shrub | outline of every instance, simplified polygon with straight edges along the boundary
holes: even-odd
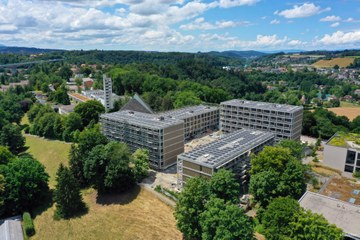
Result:
[[[35,230],[34,227],[33,222],[29,213],[28,212],[24,212],[23,217],[23,221],[25,232],[28,237],[33,236],[35,234]]]
[[[358,178],[360,179],[360,171],[356,171],[353,173],[353,177]]]

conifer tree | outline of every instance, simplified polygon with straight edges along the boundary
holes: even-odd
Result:
[[[69,218],[83,212],[86,208],[85,204],[83,201],[81,193],[79,184],[71,171],[68,167],[65,167],[61,164],[57,172],[57,176],[56,178],[57,182],[56,187],[54,194],[56,205],[55,218]]]

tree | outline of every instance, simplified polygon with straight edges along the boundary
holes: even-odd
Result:
[[[201,103],[201,101],[199,97],[192,91],[181,91],[183,92],[178,92],[178,93],[174,102],[175,109],[176,108],[180,108],[186,106],[193,105],[197,105]]]
[[[72,72],[69,66],[64,66],[60,68],[59,71],[58,75],[62,78],[62,79],[67,80],[72,76]]]
[[[283,147],[289,149],[292,155],[293,156],[297,159],[301,160],[304,156],[304,152],[306,145],[307,144],[304,144],[299,141],[288,139],[284,140],[280,141],[277,146]]]
[[[93,185],[101,193],[105,192],[114,191],[122,192],[132,185],[134,181],[133,175],[129,166],[130,160],[130,155],[129,150],[126,144],[117,142],[111,142],[106,145],[100,145],[96,146],[91,150],[84,163],[84,175],[88,182]]]
[[[46,112],[46,113],[42,115],[38,114],[38,116],[36,117],[30,130],[31,133],[34,134],[48,138],[53,139],[62,139],[63,129],[62,120],[61,115],[58,114],[52,111],[53,112]]]
[[[267,146],[257,155],[252,155],[251,160],[251,174],[255,174],[260,172],[266,170],[272,169],[277,172],[280,173],[284,171],[288,162],[292,160],[296,160],[292,155],[290,150],[287,148],[280,147],[276,146]]]
[[[76,130],[82,131],[83,129],[82,120],[79,114],[72,112],[64,118],[63,124],[64,130],[62,137],[64,141],[73,141],[75,140],[75,136],[74,135]]]
[[[141,182],[141,180],[145,178],[148,174],[149,166],[149,151],[145,149],[137,149],[132,155],[131,157],[132,171],[134,175],[134,177],[137,182]]]
[[[70,104],[70,99],[67,92],[68,92],[68,89],[67,89],[65,84],[62,84],[61,86],[57,88],[55,92],[51,92],[49,96],[49,100],[59,104],[68,105]]]
[[[9,123],[2,128],[0,132],[0,145],[7,146],[8,146],[10,151],[15,154],[16,154],[22,151],[25,144],[25,139],[23,135],[21,134],[21,130],[19,126],[12,124]]]
[[[234,240],[240,239],[247,240],[252,240],[254,232],[253,225],[249,219],[245,214],[243,209],[233,204],[227,204],[223,199],[215,198],[211,198],[209,202],[206,203],[204,212],[200,214],[200,223],[202,230],[202,238],[200,239],[207,240],[219,239]]]
[[[69,162],[70,168],[76,178],[79,182],[81,187],[85,187],[87,185],[87,181],[84,175],[84,163],[88,155],[93,148],[98,145],[104,145],[108,143],[107,139],[100,131],[99,127],[95,126],[94,128],[87,128],[80,133],[78,139],[78,145],[73,144],[71,147],[69,157]]]
[[[7,164],[7,163],[15,158],[15,155],[12,154],[8,149],[9,148],[0,145],[0,164]]]
[[[83,103],[79,103],[74,109],[74,112],[79,114],[81,116],[83,124],[84,127],[88,126],[91,121],[94,121],[94,123],[97,123],[99,119],[99,116],[100,114],[105,112],[105,109],[103,105],[98,101],[94,100],[91,100]]]
[[[249,191],[253,194],[254,198],[259,202],[261,206],[266,206],[275,198],[279,196],[277,185],[279,183],[280,179],[279,174],[272,169],[269,169],[269,170],[261,172],[251,176],[250,181]]]
[[[221,169],[215,173],[212,177],[210,182],[210,186],[212,194],[216,197],[233,203],[238,203],[239,201],[240,189],[240,185],[237,181],[234,173],[228,170],[225,169]]]
[[[265,229],[265,233],[266,239],[272,240],[283,239],[283,237],[288,236],[290,231],[289,224],[294,221],[295,217],[301,210],[298,202],[295,200],[288,197],[281,197],[273,200],[269,205],[265,211],[261,216],[261,221]]]
[[[306,190],[305,173],[305,169],[301,162],[292,160],[287,164],[286,169],[281,175],[280,179],[280,183],[278,185],[278,193],[283,196],[289,196],[295,199],[299,199],[304,193]]]
[[[308,210],[306,211],[302,211],[296,216],[296,220],[291,222],[289,227],[290,231],[289,235],[290,239],[299,240],[317,239],[318,240],[342,240],[344,237],[342,230],[338,228],[333,224],[329,224],[329,222],[321,215],[312,212]]]
[[[5,193],[5,183],[6,185],[5,179],[3,175],[0,175],[0,215],[1,217],[4,211],[4,206],[5,196],[6,198]]]
[[[209,183],[206,179],[197,177],[188,179],[184,188],[180,195],[176,204],[175,211],[175,217],[177,221],[177,226],[180,231],[184,234],[185,239],[201,239],[202,232],[200,222],[200,215],[205,209],[205,205],[210,196],[210,188]]]
[[[47,112],[54,112],[50,106],[51,105],[42,105],[38,103],[34,104],[33,104],[30,109],[27,113],[28,118],[31,124],[35,120],[38,115],[39,117],[43,115]]]
[[[49,191],[48,182],[49,177],[45,170],[44,166],[38,161],[30,157],[26,157],[24,158],[17,158],[5,165],[0,165],[0,174],[4,176],[6,181],[5,190],[5,211],[9,214],[17,214],[26,210],[30,210],[39,205],[40,205],[47,195]]]
[[[61,164],[58,169],[56,176],[56,180],[57,182],[54,193],[54,198],[56,205],[55,217],[66,218],[74,216],[78,213],[81,213],[85,208],[85,204],[83,201],[81,193],[79,184],[69,168],[65,167]]]

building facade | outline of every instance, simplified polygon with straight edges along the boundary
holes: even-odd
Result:
[[[103,75],[103,79],[104,95],[104,106],[106,111],[108,111],[113,108],[113,103],[112,94],[113,96],[112,89],[112,79],[107,77],[105,76],[107,75]]]
[[[299,140],[301,135],[303,115],[303,106],[295,106],[289,105],[268,103],[234,99],[229,101],[223,102],[220,105],[220,129],[228,133],[244,128],[247,128],[271,132],[275,134],[275,139],[277,142],[283,139],[290,139]]]
[[[150,167],[157,169],[165,169],[172,165],[176,164],[177,155],[184,152],[184,122],[181,120],[169,118],[162,116],[126,110],[101,115],[100,120],[102,127],[103,134],[111,140],[123,142],[129,146],[132,152],[139,148],[143,148],[148,150],[150,155]]]
[[[359,170],[360,173],[360,135],[356,134],[348,134],[339,132],[334,135],[324,146],[324,159],[323,163],[328,166],[335,169],[352,174]]]
[[[181,189],[189,178],[200,176],[207,178],[210,178],[217,171],[222,168],[229,169],[234,172],[243,185],[246,185],[249,176],[248,176],[247,172],[250,168],[250,156],[252,153],[256,154],[264,148],[265,146],[274,144],[274,134],[269,132],[264,132],[256,130],[246,129],[242,129],[222,136],[222,137],[215,141],[178,156],[177,160],[178,180],[178,187]]]
[[[185,140],[191,139],[209,131],[217,130],[219,127],[219,108],[215,107],[208,106],[202,105],[186,107],[185,108],[169,111],[161,113],[159,114],[166,117],[171,118],[179,119],[184,121],[184,136]]]

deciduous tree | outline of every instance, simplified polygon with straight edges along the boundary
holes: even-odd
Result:
[[[221,169],[213,175],[210,182],[211,192],[215,197],[234,203],[238,203],[239,201],[240,189],[240,185],[235,177],[234,173],[228,170],[224,169]]]
[[[210,188],[208,180],[201,178],[192,178],[187,180],[186,184],[182,192],[179,197],[175,210],[175,217],[177,221],[177,226],[180,231],[184,234],[185,239],[201,239],[202,233],[200,222],[200,215],[205,209],[205,205],[207,201],[210,197]]]

